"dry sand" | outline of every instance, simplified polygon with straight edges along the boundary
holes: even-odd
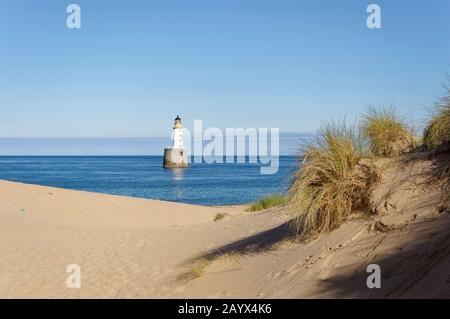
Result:
[[[438,186],[431,179],[436,169],[436,159],[424,156],[400,161],[380,161],[378,164],[384,173],[382,180],[373,191],[373,205],[378,214],[369,215],[365,212],[357,214],[338,229],[310,243],[299,243],[287,240],[290,230],[288,226],[289,216],[284,207],[257,213],[247,213],[240,207],[206,207],[91,193],[0,181],[0,298],[77,298],[82,297],[119,298],[123,297],[140,298],[228,297],[233,298],[413,297],[450,297],[450,211]],[[366,285],[366,266],[372,263],[380,264],[382,273],[382,289],[368,289]],[[66,287],[66,266],[77,263],[81,268],[81,288],[75,289]],[[191,265],[204,267],[196,279]],[[226,213],[225,219],[213,221],[217,213]],[[194,261],[203,255],[211,261],[200,263]]]

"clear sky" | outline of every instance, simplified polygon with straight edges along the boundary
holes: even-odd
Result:
[[[204,126],[225,127],[278,127],[283,132],[311,132],[329,118],[353,118],[360,114],[366,104],[392,104],[416,121],[442,92],[441,85],[450,64],[450,0],[419,1],[301,0],[161,0],[157,1],[43,0],[0,0],[0,137],[145,137],[169,135],[174,117],[179,113],[187,127],[191,127],[194,119],[203,119]],[[382,11],[382,29],[371,30],[366,27],[366,6],[371,3],[380,4]],[[81,29],[68,29],[66,25],[66,6],[75,2],[81,6]]]

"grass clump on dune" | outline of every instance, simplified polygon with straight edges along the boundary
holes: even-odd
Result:
[[[178,279],[186,281],[186,282],[194,279],[200,277],[203,273],[205,268],[211,264],[214,260],[210,258],[199,258],[195,260],[194,260],[189,270],[179,276]]]
[[[227,216],[229,215],[226,213],[217,213],[215,216],[214,220],[213,220],[214,222],[219,221],[223,219]]]
[[[248,211],[250,212],[259,211],[277,206],[287,205],[287,199],[285,196],[278,194],[272,194],[274,195],[269,195],[259,199],[254,203],[249,206],[247,210]]]
[[[395,109],[391,107],[387,108],[378,109],[372,106],[369,106],[364,114],[361,122],[361,126],[364,137],[368,140],[370,146],[370,150],[373,155],[383,157],[391,157],[400,155],[408,150],[412,149],[414,141],[414,137],[403,120],[396,115]]]
[[[428,148],[433,148],[445,144],[450,143],[450,86],[446,87],[447,92],[445,96],[441,98],[439,102],[436,107],[436,110],[434,115],[429,122],[425,130],[424,135],[424,145]]]
[[[424,146],[429,149],[433,149],[447,144],[447,153],[450,145],[450,75],[447,76],[449,84],[445,88],[446,92],[436,105],[434,114],[428,123],[424,132]],[[443,196],[444,201],[450,201],[450,162],[447,162],[443,167],[442,171],[438,177],[443,181],[443,186],[442,190],[444,197]]]
[[[178,279],[183,281],[188,282],[195,279],[200,277],[204,274],[207,267],[216,262],[224,261],[229,260],[233,260],[237,261],[239,254],[235,252],[226,253],[222,253],[218,252],[218,253],[210,255],[204,256],[199,257],[191,261],[189,269],[185,272],[179,275]]]
[[[364,142],[356,128],[346,126],[344,123],[332,123],[321,127],[314,141],[306,145],[303,150],[303,162],[294,177],[289,193],[290,210],[296,217],[293,222],[293,226],[302,240],[314,238],[322,233],[330,231],[340,226],[347,216],[355,210],[368,205],[368,189],[378,176],[372,165],[359,164],[365,152]]]

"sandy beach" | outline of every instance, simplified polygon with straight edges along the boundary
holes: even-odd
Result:
[[[380,160],[377,164],[383,171],[381,182],[373,189],[372,200],[377,214],[363,217],[357,214],[336,230],[308,243],[300,243],[290,239],[289,216],[286,207],[279,207],[260,212],[250,213],[244,210],[245,206],[207,207],[84,192],[4,181],[0,182],[0,298],[193,298],[239,298],[416,297],[450,297],[450,249],[448,245],[450,237],[450,215],[448,206],[442,206],[441,194],[438,188],[429,186],[427,182],[433,173],[436,162],[425,155],[410,155],[409,160]],[[366,285],[366,266],[372,263],[380,264],[383,274],[383,289],[368,289]],[[78,264],[81,270],[81,289],[68,288],[66,267],[71,264]],[[223,219],[214,221],[217,214],[225,214]]]

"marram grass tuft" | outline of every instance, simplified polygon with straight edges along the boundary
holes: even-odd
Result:
[[[364,142],[359,132],[353,127],[349,127],[342,123],[332,123],[322,127],[314,140],[305,146],[302,153],[303,162],[294,176],[289,193],[289,208],[294,217],[292,224],[301,240],[313,239],[322,233],[330,231],[340,226],[347,216],[355,210],[368,206],[368,190],[374,181],[379,177],[372,164],[361,164],[360,161],[365,153]]]
[[[278,194],[272,194],[259,199],[248,207],[247,211],[252,212],[259,211],[278,206],[286,205],[287,204],[287,200],[285,196]]]
[[[395,109],[391,107],[387,108],[378,109],[370,105],[366,110],[362,117],[361,126],[362,132],[365,138],[368,140],[370,149],[372,155],[380,157],[393,157],[398,156],[410,150],[414,147],[415,138],[402,119],[396,115]]]
[[[434,148],[438,146],[450,143],[450,85],[446,89],[446,93],[439,101],[436,107],[435,113],[429,122],[425,130],[424,135],[424,145],[428,148]]]

